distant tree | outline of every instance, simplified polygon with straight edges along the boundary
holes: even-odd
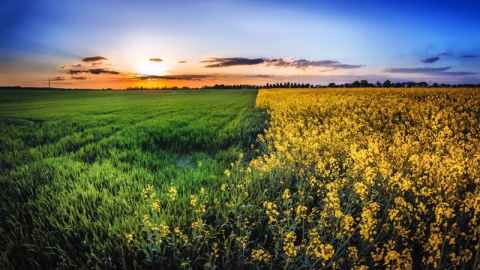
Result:
[[[361,87],[361,83],[359,81],[355,81],[350,85],[353,87],[358,87],[356,88]]]
[[[418,83],[419,87],[428,87],[429,86],[427,82],[420,82]]]
[[[388,87],[392,87],[392,85],[391,81],[387,79],[383,84],[383,87],[390,88]]]
[[[377,81],[376,84],[377,87],[382,87],[383,86],[381,82]]]
[[[336,87],[336,83],[330,83],[329,82],[328,87],[335,88]]]
[[[369,87],[370,86],[367,80],[361,80],[360,85],[362,87]]]

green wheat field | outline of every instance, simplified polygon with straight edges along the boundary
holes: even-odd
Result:
[[[0,196],[0,260],[4,267],[29,269],[50,268],[84,268],[137,267],[153,264],[140,248],[129,244],[126,233],[134,233],[141,238],[143,224],[141,215],[150,211],[141,191],[149,185],[156,187],[159,193],[174,185],[179,192],[175,201],[179,208],[167,218],[178,223],[178,227],[190,226],[190,213],[181,206],[202,187],[209,191],[216,190],[220,178],[226,178],[225,171],[237,160],[240,153],[250,153],[257,134],[263,130],[262,115],[253,107],[257,91],[211,91],[172,92],[156,91],[143,92],[123,91],[0,91]],[[157,261],[158,265],[179,267],[173,259],[168,263]],[[214,218],[217,213],[210,213],[210,219]]]

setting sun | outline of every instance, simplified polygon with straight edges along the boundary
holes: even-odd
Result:
[[[144,75],[149,75],[162,76],[167,75],[166,66],[166,64],[160,59],[152,58],[150,59],[146,59],[140,62],[139,63],[137,67],[137,73]]]

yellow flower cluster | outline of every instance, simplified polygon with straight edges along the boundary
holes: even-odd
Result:
[[[269,218],[269,223],[273,223],[276,222],[277,218],[279,215],[279,213],[277,209],[277,205],[275,203],[269,202],[264,202],[264,207],[266,210],[266,214]]]
[[[283,200],[287,200],[291,198],[290,191],[289,189],[285,189],[283,193],[282,198]]]
[[[132,243],[133,241],[133,237],[134,233],[126,233],[125,236],[127,240],[128,243]]]
[[[175,186],[172,186],[168,191],[167,196],[171,201],[175,201],[175,200],[177,196],[177,190]]]
[[[142,193],[143,198],[146,199],[150,197],[150,192],[151,192],[153,187],[149,184],[148,184],[146,188],[143,188]]]
[[[283,250],[286,256],[291,259],[295,257],[296,257],[297,253],[298,247],[295,246],[295,242],[297,238],[295,231],[291,231],[287,233],[286,233],[284,237],[283,244]]]
[[[319,233],[318,232],[316,228],[313,228],[309,233],[309,237],[310,241],[306,248],[306,255],[315,259],[316,260],[322,260],[327,261],[332,258],[335,252],[334,247],[330,244],[325,244],[321,242]]]
[[[270,261],[272,256],[266,252],[262,249],[255,249],[253,250],[251,255],[252,259],[257,261],[264,262],[268,262]]]

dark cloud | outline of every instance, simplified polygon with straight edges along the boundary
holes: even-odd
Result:
[[[84,76],[72,76],[71,78],[75,80],[85,80],[88,78]]]
[[[59,70],[65,70],[77,67],[81,67],[83,65],[79,63],[77,64],[73,64],[62,66],[56,69]]]
[[[66,73],[68,73],[72,75],[87,73],[89,72],[85,70],[71,70]]]
[[[66,79],[63,77],[57,77],[53,79],[50,80],[53,81],[63,81]]]
[[[183,61],[179,61],[178,63],[186,63],[188,62],[181,60]]]
[[[191,75],[185,74],[183,75],[166,75],[162,76],[156,75],[141,75],[135,76],[135,78],[143,80],[189,80],[200,81],[206,79],[214,78],[217,76],[209,75]]]
[[[467,55],[463,55],[460,57],[465,58],[475,58],[479,56],[477,55],[473,55],[469,54]]]
[[[163,59],[159,58],[150,58],[149,61],[154,62],[163,62]]]
[[[241,57],[227,58],[220,58],[212,57],[207,60],[201,61],[201,63],[211,63],[209,64],[204,67],[211,68],[226,67],[242,65],[255,65],[260,64],[265,62],[266,60],[262,58],[250,59]]]
[[[439,57],[431,57],[433,58],[424,59],[426,60],[421,60],[421,62],[426,63],[432,63],[436,62],[441,58]]]
[[[253,65],[264,64],[268,67],[293,67],[299,69],[304,69],[312,67],[320,67],[327,68],[331,70],[340,69],[353,69],[362,67],[365,65],[354,65],[342,64],[337,61],[327,60],[323,60],[319,61],[315,60],[296,60],[293,58],[278,58],[274,59],[258,58],[250,59],[241,57],[229,58],[220,58],[212,57],[207,60],[202,61],[202,63],[211,63],[204,67],[211,68],[226,67],[244,65]]]
[[[437,55],[439,56],[449,56],[453,55],[453,54],[445,52],[442,52]]]
[[[466,72],[460,71],[458,72],[444,72],[441,74],[438,75],[446,75],[457,76],[461,76],[474,75],[478,73],[473,72]]]
[[[95,62],[104,60],[108,60],[107,58],[100,56],[95,56],[93,57],[87,57],[82,59],[83,62]]]
[[[97,69],[79,70],[71,70],[66,73],[69,73],[71,75],[84,74],[89,73],[97,75],[100,74],[108,74],[119,75],[120,73],[120,72],[108,70],[108,69],[97,68]]]
[[[116,75],[120,74],[120,72],[108,70],[106,69],[99,68],[97,69],[89,69],[89,72],[93,74],[99,74],[103,73],[108,74],[112,74]]]
[[[449,76],[461,76],[472,75],[477,74],[473,72],[455,71],[448,71],[453,67],[449,66],[448,67],[432,68],[428,67],[416,68],[388,68],[384,69],[385,72],[392,73],[397,73],[418,74],[428,74],[432,75]]]

